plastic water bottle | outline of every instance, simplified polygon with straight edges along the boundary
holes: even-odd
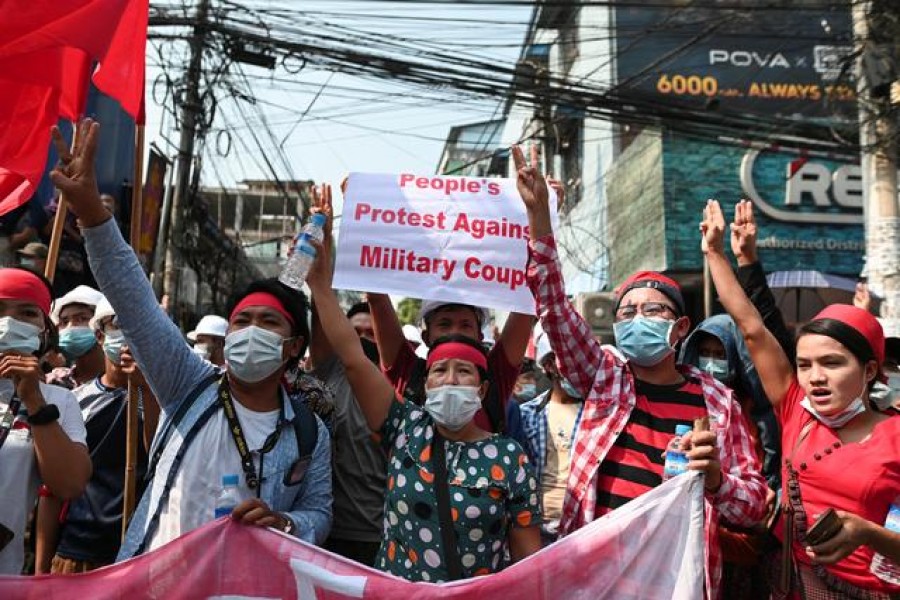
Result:
[[[686,455],[681,448],[681,437],[692,430],[691,426],[687,425],[677,425],[675,432],[676,434],[669,443],[666,450],[663,477],[664,481],[686,472],[689,461]]]
[[[884,581],[894,585],[900,585],[900,565],[896,564],[882,555],[875,553],[870,567],[870,571],[879,578]],[[900,532],[900,498],[897,498],[891,506],[885,524],[885,528],[896,533]]]
[[[320,212],[312,216],[309,222],[295,240],[293,252],[284,267],[279,277],[280,281],[291,288],[301,290],[317,252],[310,242],[313,239],[321,243],[324,238],[324,227],[328,217]]]
[[[231,474],[222,476],[222,488],[216,500],[215,504],[214,515],[217,520],[220,517],[230,515],[234,509],[241,501],[238,490],[239,476],[235,474]]]

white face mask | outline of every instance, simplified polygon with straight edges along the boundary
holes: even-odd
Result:
[[[729,370],[727,360],[700,356],[698,362],[699,369],[707,373],[720,381],[724,381],[727,379]]]
[[[211,353],[209,346],[206,344],[197,343],[192,347],[192,351],[199,356],[205,360],[209,360]]]
[[[801,406],[809,412],[818,420],[829,427],[836,429],[841,428],[851,420],[866,410],[865,402],[862,397],[866,390],[867,382],[864,376],[862,390],[858,396],[840,412],[832,415],[823,415],[818,412],[807,397],[801,401]]]
[[[121,363],[121,354],[122,348],[125,344],[125,338],[123,332],[117,329],[108,331],[104,335],[103,349],[105,354],[110,361],[117,365]]]
[[[41,343],[40,339],[41,329],[31,323],[23,322],[7,316],[0,318],[0,352],[16,351],[28,354],[31,354],[39,350]]]
[[[436,423],[452,431],[458,431],[470,422],[481,406],[481,399],[478,394],[479,388],[472,386],[461,386],[448,385],[426,390],[426,401],[423,408],[433,419]]]
[[[248,383],[255,383],[263,380],[275,373],[284,364],[283,353],[283,344],[285,340],[278,334],[263,328],[251,325],[228,334],[225,339],[224,355],[229,372],[242,381]]]

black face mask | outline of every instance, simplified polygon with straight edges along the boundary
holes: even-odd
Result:
[[[364,352],[371,362],[377,366],[380,366],[380,361],[378,347],[375,343],[365,338],[359,338],[362,345]]]

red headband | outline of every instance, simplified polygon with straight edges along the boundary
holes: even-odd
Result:
[[[50,291],[41,279],[35,274],[23,269],[9,268],[0,269],[0,299],[9,299],[29,302],[35,304],[45,315],[49,314],[51,305],[51,295]]]
[[[294,319],[285,309],[282,303],[273,295],[267,292],[253,292],[244,297],[235,307],[230,316],[229,321],[233,320],[236,314],[248,307],[255,306],[265,306],[273,309],[286,318],[293,328],[295,324]]]
[[[448,359],[458,359],[470,362],[487,371],[487,361],[484,355],[475,348],[467,344],[460,342],[446,342],[434,348],[428,355],[426,365],[429,369],[434,363]]]

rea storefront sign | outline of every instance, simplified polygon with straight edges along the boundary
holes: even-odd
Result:
[[[832,159],[776,149],[763,149],[721,145],[668,135],[663,140],[664,192],[665,196],[667,269],[678,271],[699,271],[702,267],[697,227],[706,198],[716,198],[722,203],[728,219],[732,219],[734,204],[742,198],[752,200],[759,229],[760,256],[767,271],[803,269],[813,269],[856,277],[863,267],[864,239],[862,207],[863,192],[860,165],[842,163]]]

